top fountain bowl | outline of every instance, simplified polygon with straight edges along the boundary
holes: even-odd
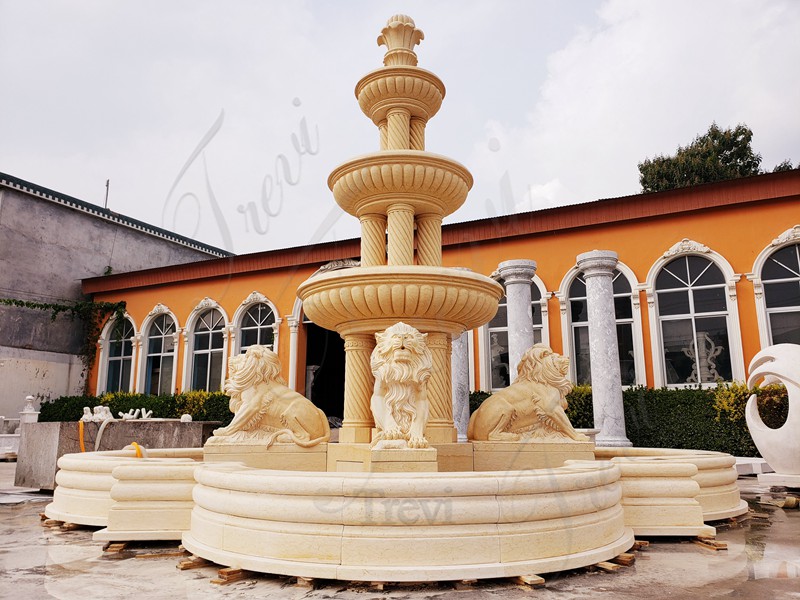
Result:
[[[377,126],[386,120],[388,111],[393,108],[402,108],[408,111],[411,117],[421,118],[426,122],[436,114],[440,108],[445,94],[445,85],[435,74],[415,66],[395,66],[380,68],[368,74],[357,83],[355,93],[361,109]]]
[[[368,214],[386,214],[390,207],[397,204],[413,205],[415,214],[434,214],[444,217],[454,212],[463,204],[473,183],[472,175],[463,165],[446,157],[424,151],[410,150],[386,150],[354,158],[334,169],[328,179],[328,184],[338,205],[346,212],[357,217]]]

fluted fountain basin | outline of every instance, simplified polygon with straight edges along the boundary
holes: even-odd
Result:
[[[529,471],[464,473],[305,473],[210,465],[197,468],[191,530],[183,535],[183,545],[193,554],[230,567],[287,575],[365,581],[430,581],[512,576],[560,571],[605,561],[632,547],[633,532],[624,526],[619,468],[609,461],[592,464]]]
[[[492,319],[497,311],[498,301],[503,295],[502,287],[490,278],[467,270],[424,266],[359,267],[316,275],[301,284],[297,293],[303,304],[305,314],[319,326],[344,334],[359,333],[372,333],[403,321],[422,331],[436,331],[457,334],[481,325]]]
[[[410,112],[411,116],[421,118],[426,121],[434,116],[441,106],[445,93],[445,87],[439,77],[427,70],[414,66],[404,66],[384,67],[373,71],[362,78],[356,86],[355,93],[362,111],[378,126],[387,119],[387,112],[390,108],[401,106]]]
[[[343,210],[357,217],[366,214],[386,214],[390,206],[400,203],[413,206],[415,214],[435,214],[444,217],[458,209],[464,202],[473,182],[472,176],[463,165],[446,157],[424,151],[408,150],[385,150],[354,158],[336,168],[329,176],[328,183],[336,201]]]

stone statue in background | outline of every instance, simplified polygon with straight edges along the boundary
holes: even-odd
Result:
[[[565,413],[567,403],[565,398],[572,388],[571,382],[567,379],[569,359],[554,352],[545,344],[536,344],[524,353],[518,367],[518,375],[514,383],[486,399],[471,417],[468,428],[468,439],[474,441],[532,441],[542,439],[588,441],[587,437],[575,431]]]
[[[764,380],[762,384],[781,383],[786,387],[789,405],[787,419],[779,429],[772,429],[764,424],[758,411],[756,395],[752,395],[748,400],[745,411],[746,422],[753,440],[760,453],[776,474],[800,476],[800,346],[793,344],[778,344],[766,348],[757,353],[751,362],[749,369],[748,387],[752,387]],[[797,477],[797,484],[800,485],[800,477]]]
[[[371,355],[370,363],[375,382],[371,403],[371,409],[378,432],[372,444],[377,448],[428,448],[428,442],[424,435],[429,413],[429,403],[426,385],[432,373],[432,354],[426,344],[427,334],[423,334],[413,327],[401,322],[375,334],[376,346]]]
[[[250,346],[243,355],[232,357],[229,362],[229,376],[225,384],[225,390],[230,396],[230,409],[235,415],[228,426],[217,429],[207,443],[213,444],[244,443],[265,443],[268,447],[277,442],[293,443],[303,447],[311,447],[330,439],[330,429],[327,418],[323,411],[302,395],[288,388],[280,375],[281,365],[277,355],[265,346]]]

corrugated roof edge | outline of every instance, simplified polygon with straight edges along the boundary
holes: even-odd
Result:
[[[182,245],[204,252],[215,257],[226,257],[235,256],[232,252],[212,246],[167,230],[112,211],[59,192],[40,186],[5,173],[0,172],[0,185],[37,196],[103,219]]]

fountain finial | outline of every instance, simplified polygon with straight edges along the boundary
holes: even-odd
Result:
[[[407,65],[416,66],[418,61],[414,48],[424,37],[424,32],[416,27],[413,18],[402,14],[397,14],[390,17],[377,40],[379,46],[383,45],[387,46],[387,51],[384,57],[384,66],[390,66]]]

